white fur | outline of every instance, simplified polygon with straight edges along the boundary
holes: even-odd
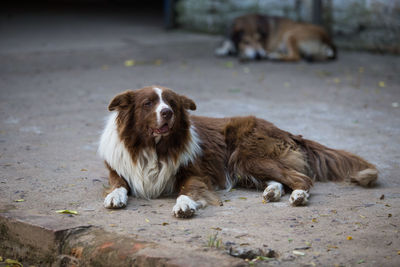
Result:
[[[308,201],[309,193],[303,190],[299,189],[293,191],[289,199],[289,202],[293,205],[297,205],[295,206],[301,205],[305,205]],[[299,203],[295,204],[296,200],[300,199],[298,198],[302,198],[302,201]]]
[[[257,53],[255,49],[251,47],[246,47],[244,50],[244,54],[242,54],[246,57],[244,58],[253,59],[255,58]]]
[[[153,89],[157,94],[159,98],[159,103],[157,107],[156,106],[157,121],[160,126],[162,122],[161,112],[164,108],[168,108],[171,109],[171,107],[167,104],[164,101],[162,97],[162,90],[160,88],[154,87]]]
[[[104,201],[104,207],[107,208],[120,208],[126,206],[128,198],[127,193],[128,195],[128,191],[123,187],[121,187],[114,189],[112,192],[107,195]]]
[[[231,40],[224,40],[224,41],[221,47],[217,48],[215,51],[215,55],[220,56],[225,56],[229,54],[231,52],[235,52],[235,47]]]
[[[267,202],[272,201],[279,201],[282,195],[284,195],[284,191],[283,186],[281,183],[273,181],[269,181],[267,186],[263,193],[263,197]],[[273,196],[271,197],[267,197],[268,193],[271,193],[269,192],[273,192]]]
[[[190,210],[193,210],[193,212],[199,209],[199,208],[203,208],[206,206],[206,202],[204,201],[196,201],[192,200],[189,196],[185,195],[180,195],[177,199],[172,211],[175,216],[177,216],[180,210],[181,211],[186,212]]]
[[[180,166],[185,166],[192,161],[202,153],[200,145],[200,140],[194,126],[190,126],[190,138],[183,151],[176,162],[171,159],[164,161],[159,160],[155,150],[151,148],[141,151],[137,157],[137,161],[133,162],[132,158],[125,146],[119,137],[116,124],[116,119],[118,114],[115,110],[109,117],[105,128],[101,137],[98,151],[100,156],[121,176],[124,177],[130,187],[131,191],[134,196],[150,199],[159,197],[162,194],[169,194],[173,191],[175,183],[175,176]]]

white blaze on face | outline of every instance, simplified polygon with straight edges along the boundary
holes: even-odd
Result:
[[[162,98],[162,90],[160,88],[154,87],[154,91],[156,92],[159,97],[159,101],[160,99],[158,106],[156,107],[157,121],[159,125],[162,123],[161,111],[165,108],[167,108],[171,109],[169,105],[165,103],[163,99]]]

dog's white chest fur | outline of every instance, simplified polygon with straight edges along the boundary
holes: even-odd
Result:
[[[138,156],[136,162],[133,161],[131,156],[124,144],[119,137],[116,124],[117,112],[113,112],[108,119],[106,126],[101,137],[98,151],[100,156],[121,176],[124,177],[129,186],[133,195],[144,198],[155,198],[163,194],[169,194],[173,192],[175,185],[175,176],[180,167],[186,165],[194,160],[202,152],[199,144],[199,139],[193,125],[190,129],[190,140],[175,163],[171,158],[164,161],[159,160],[155,149],[151,148],[142,150]]]

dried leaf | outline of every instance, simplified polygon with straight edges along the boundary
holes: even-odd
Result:
[[[5,262],[7,265],[8,266],[16,267],[15,266],[23,267],[22,263],[18,262],[20,261],[10,259],[6,259]]]
[[[223,201],[225,202],[230,202],[231,200],[230,199],[226,199],[226,200]]]
[[[367,216],[359,215],[361,218],[365,219],[366,217]]]
[[[16,202],[25,202],[25,199],[18,199],[16,200],[14,201]]]
[[[87,171],[87,169],[83,168],[82,167],[81,171]]]
[[[313,217],[312,222],[317,223],[318,223],[317,219],[315,217],[314,219]]]
[[[293,254],[300,256],[305,256],[305,253],[300,251],[294,250],[293,249]]]
[[[77,211],[71,210],[57,210],[56,213],[65,214],[72,214],[77,215],[78,213]]]
[[[364,67],[359,67],[359,73],[363,73],[364,71]]]
[[[352,240],[353,239],[352,236],[347,236],[346,239],[348,240]]]
[[[382,88],[386,87],[385,82],[383,81],[381,81],[378,83],[379,87],[383,87]]]
[[[163,222],[162,225],[163,226],[169,225],[169,223],[165,222]]]
[[[243,200],[247,200],[247,198],[245,197],[239,197],[239,199]]]
[[[225,65],[224,63],[225,67],[229,68],[233,68],[234,67],[234,63],[231,61],[227,61],[226,63],[225,61]]]
[[[108,226],[112,227],[116,227],[116,224],[111,224]]]
[[[342,81],[338,78],[335,78],[333,79],[334,83],[338,84]]]
[[[146,218],[145,217],[145,221],[148,223],[150,223],[150,220]]]
[[[0,255],[0,262],[4,261],[3,260],[3,259]]]
[[[382,194],[379,199],[382,200],[386,197],[384,196],[386,195]]]
[[[338,249],[338,247],[334,245],[328,245],[327,248],[330,249]]]
[[[219,227],[212,227],[210,228],[217,231],[221,231],[222,229]]]
[[[162,64],[162,60],[160,59],[156,59],[158,60],[155,60],[154,64],[157,66],[160,66]]]
[[[384,205],[387,207],[391,207],[391,205],[387,204]]]
[[[264,198],[262,201],[263,204],[266,204],[267,202]]]
[[[126,67],[130,67],[135,65],[135,61],[133,60],[126,60],[124,63],[124,64]]]
[[[389,218],[393,216],[392,215],[390,212],[388,215]]]

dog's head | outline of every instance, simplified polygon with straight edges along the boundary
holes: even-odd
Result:
[[[118,111],[118,115],[117,122],[119,126],[120,133],[128,128],[149,138],[160,138],[168,135],[182,128],[182,122],[187,121],[188,117],[186,110],[195,110],[196,106],[193,100],[178,94],[167,88],[159,86],[150,86],[135,91],[129,90],[122,93],[114,97],[108,107],[109,111]]]
[[[264,18],[262,16],[252,15],[241,17],[236,19],[233,25],[231,35],[231,39],[234,44],[239,57],[242,60],[248,60],[261,59],[266,58],[267,55],[265,49],[265,45],[268,37],[267,30],[267,25]]]

